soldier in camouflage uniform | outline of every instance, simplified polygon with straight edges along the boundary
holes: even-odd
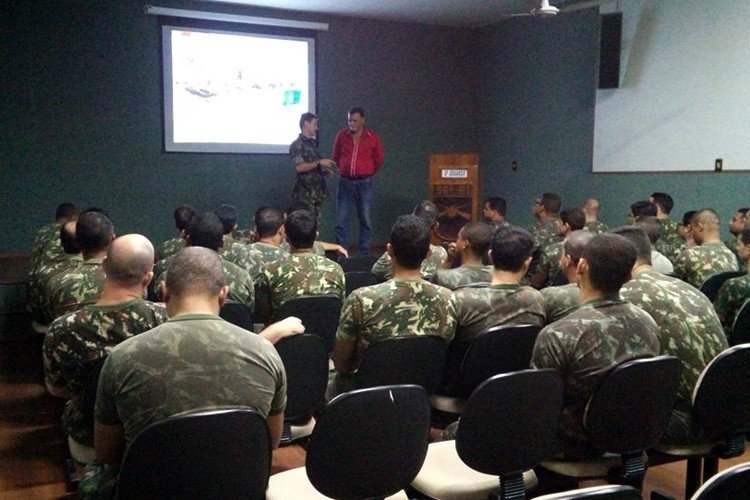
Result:
[[[75,205],[66,202],[59,205],[56,211],[55,221],[47,224],[38,230],[33,240],[30,267],[30,273],[34,273],[39,265],[51,260],[59,260],[64,253],[59,237],[61,228],[66,223],[75,220],[79,213],[78,209]]]
[[[483,205],[483,215],[484,221],[492,225],[496,229],[509,223],[506,221],[507,205],[506,200],[500,197],[492,197],[487,199],[486,199]]]
[[[223,259],[236,265],[248,272],[254,283],[258,281],[261,274],[265,267],[263,260],[262,255],[245,244],[236,241],[227,249],[225,247],[221,253]],[[226,237],[224,241],[226,244]]]
[[[157,247],[155,254],[155,261],[163,260],[175,254],[180,250],[185,247],[185,239],[189,222],[196,213],[194,208],[188,205],[184,205],[176,208],[173,215],[176,228],[179,234],[177,237],[167,240]]]
[[[295,185],[291,196],[295,200],[307,204],[315,217],[319,221],[321,204],[328,196],[328,190],[326,182],[326,177],[332,176],[335,165],[331,160],[322,158],[317,146],[318,117],[314,114],[309,112],[301,115],[299,124],[301,132],[299,136],[290,146],[289,151],[296,174]]]
[[[226,204],[222,204],[214,212],[219,218],[222,224],[224,233],[223,238],[223,244],[224,252],[228,251],[236,244],[243,244],[243,242],[233,237],[233,233],[237,228],[237,209],[232,205]]]
[[[680,236],[679,224],[668,217],[674,205],[673,199],[666,193],[656,192],[651,194],[650,201],[656,204],[657,210],[657,216],[662,227],[662,234],[659,240],[656,244],[656,249],[674,263],[677,258],[685,248],[685,240]]]
[[[691,420],[693,390],[701,374],[710,361],[729,346],[721,325],[710,301],[694,287],[676,278],[662,275],[651,268],[651,244],[645,232],[639,227],[624,227],[612,231],[625,237],[635,244],[638,254],[632,273],[632,279],[623,286],[620,292],[621,297],[642,308],[653,318],[659,327],[660,354],[678,357],[681,364],[681,379],[669,424],[663,436],[663,441],[672,444],[689,444],[694,441]]]
[[[443,264],[448,258],[447,252],[443,247],[430,244],[430,251],[427,257],[422,261],[421,270],[423,277],[429,277],[435,274],[438,269],[442,268]],[[415,207],[412,214],[419,217],[428,228],[431,234],[435,234],[439,225],[437,220],[439,211],[436,205],[429,200],[425,200]],[[380,281],[384,281],[392,278],[393,274],[391,257],[386,251],[372,267],[371,271],[376,278]]]
[[[51,393],[68,399],[63,416],[63,427],[69,438],[71,454],[76,461],[83,464],[93,461],[94,436],[92,422],[86,422],[81,409],[81,400],[90,372],[97,363],[105,358],[114,346],[130,337],[151,329],[167,320],[166,308],[161,304],[154,304],[140,298],[153,275],[153,247],[145,237],[138,235],[127,235],[112,241],[103,265],[106,275],[99,302],[62,316],[53,322],[45,338],[43,353],[46,385]]]
[[[489,283],[492,279],[490,266],[485,266],[481,260],[487,255],[494,231],[494,226],[484,222],[469,222],[459,230],[457,242],[451,244],[444,266],[450,266],[457,251],[462,261],[460,267],[449,269],[438,269],[432,278],[432,283],[454,290],[462,286],[477,283]]]
[[[733,326],[738,312],[743,305],[750,297],[750,274],[728,280],[722,285],[714,302],[714,306],[718,316],[724,328],[727,337],[731,336]],[[742,263],[750,273],[750,227],[744,227],[737,238],[738,244],[737,250]]]
[[[554,193],[543,193],[543,194],[535,200],[532,209],[532,214],[537,220],[529,226],[528,230],[533,236],[536,247],[540,249],[544,246],[547,240],[558,235],[557,226],[558,215],[561,208],[561,200],[559,196]]]
[[[456,325],[456,306],[454,298],[448,289],[421,280],[421,264],[429,249],[430,231],[421,219],[413,215],[406,215],[398,218],[391,230],[387,251],[393,259],[394,278],[385,283],[357,289],[348,296],[343,306],[334,349],[334,361],[336,373],[329,386],[328,396],[332,396],[351,388],[351,375],[357,368],[367,347],[377,342],[405,335],[433,335],[441,337],[448,342],[454,337]]]
[[[733,237],[725,241],[725,245],[737,256],[738,260],[742,261],[738,251],[738,238],[744,227],[747,220],[747,215],[750,210],[750,208],[739,208],[736,212],[728,224],[728,228]]]
[[[564,407],[558,432],[558,447],[555,458],[577,460],[601,454],[587,440],[583,427],[583,415],[590,396],[614,367],[631,359],[659,355],[658,326],[646,312],[624,300],[618,294],[621,286],[628,280],[636,258],[635,246],[620,235],[600,234],[594,236],[585,247],[579,263],[579,282],[582,304],[578,310],[543,329],[540,333],[535,344],[531,363],[534,368],[552,368],[562,372],[564,384]]]
[[[684,250],[674,262],[674,275],[698,288],[699,288],[708,277],[719,272],[737,271],[739,268],[736,256],[720,241],[720,221],[717,213],[710,209],[704,209],[696,213],[691,222],[691,235],[698,246]]]
[[[584,228],[587,231],[595,234],[604,233],[608,231],[610,227],[598,220],[601,210],[600,202],[595,198],[587,198],[582,207],[581,207],[585,215],[586,221]]]
[[[281,258],[288,255],[288,251],[281,248],[281,245],[284,240],[284,225],[285,217],[284,213],[277,209],[270,207],[261,207],[256,212],[254,216],[255,233],[257,237],[257,241],[247,246],[259,256],[264,266]]]
[[[317,221],[311,212],[304,210],[300,210],[290,213],[284,225],[286,237],[291,247],[290,255],[268,264],[260,277],[258,288],[259,292],[258,302],[259,310],[264,317],[271,319],[287,299],[304,295],[334,295],[343,301],[345,294],[345,284],[343,270],[339,264],[331,260],[313,253],[312,248],[317,231]]]
[[[651,244],[651,265],[654,271],[664,274],[671,274],[675,271],[672,262],[665,256],[656,250],[655,246],[661,236],[662,230],[662,226],[659,220],[656,216],[646,216],[638,220],[634,225],[644,230]]]
[[[571,231],[582,230],[585,224],[585,216],[582,209],[577,207],[564,210],[560,213],[560,217],[557,221],[557,236],[548,239],[546,243],[542,248],[540,261],[536,271],[531,281],[531,285],[538,289],[558,283],[560,279],[560,264],[563,251],[563,240]]]
[[[108,217],[100,212],[92,211],[82,213],[76,222],[75,244],[81,251],[83,262],[70,272],[55,275],[49,280],[46,293],[47,301],[45,308],[49,319],[53,320],[62,315],[94,302],[98,299],[101,285],[104,279],[104,272],[102,268],[102,259],[106,254],[108,247],[114,236],[113,226]]]
[[[586,244],[593,238],[594,233],[583,231],[573,231],[567,235],[563,243],[563,251],[560,262],[561,272],[569,282],[567,285],[547,287],[540,291],[545,301],[546,307],[546,324],[550,324],[577,310],[580,304],[580,290],[577,283],[577,266]]]
[[[215,252],[204,248],[190,247],[175,255],[167,281],[167,306],[171,315],[170,320],[152,330],[129,339],[114,348],[103,366],[96,401],[95,417],[97,426],[96,455],[101,460],[87,466],[79,488],[80,498],[104,498],[115,485],[117,468],[133,438],[149,424],[186,411],[208,407],[245,406],[259,411],[267,420],[272,446],[278,446],[286,401],[286,378],[283,364],[271,342],[287,335],[299,333],[304,330],[298,318],[291,318],[271,326],[259,335],[254,335],[219,318],[218,313],[226,295],[220,258]]]

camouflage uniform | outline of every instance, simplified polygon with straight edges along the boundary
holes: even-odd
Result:
[[[491,270],[491,266],[462,266],[452,269],[438,269],[432,277],[432,282],[440,286],[453,290],[466,285],[481,283],[490,283],[492,279]]]
[[[283,364],[273,345],[264,338],[254,335],[213,315],[196,314],[179,316],[148,332],[134,337],[115,347],[103,366],[96,403],[96,421],[106,425],[123,425],[126,449],[138,433],[148,425],[184,411],[208,407],[246,406],[257,410],[265,417],[281,414],[286,406],[286,378]],[[118,471],[95,464],[87,467],[79,488],[80,498],[104,497],[103,486],[114,487],[113,475]]]
[[[343,269],[338,263],[310,252],[292,254],[275,262],[268,264],[259,279],[259,307],[261,312],[266,313],[266,317],[272,318],[286,300],[300,295],[334,295],[343,301],[345,294],[345,281]]]
[[[659,327],[660,354],[675,356],[681,361],[681,378],[670,424],[663,439],[668,442],[687,444],[686,440],[690,434],[690,416],[692,404],[692,393],[702,371],[713,358],[728,347],[727,341],[718,318],[709,300],[694,287],[678,279],[651,270],[640,272],[621,288],[620,294],[623,298],[640,307],[652,317]]]
[[[28,302],[28,309],[32,315],[32,319],[38,323],[43,325],[47,325],[53,320],[49,316],[46,309],[47,297],[46,295],[49,282],[55,275],[62,273],[67,273],[78,267],[82,262],[80,255],[64,254],[62,259],[40,263],[39,267],[30,275]]]
[[[67,402],[63,417],[63,428],[74,440],[83,445],[93,447],[93,429],[85,424],[80,406],[80,397],[84,391],[91,368],[99,361],[105,358],[114,346],[126,339],[155,327],[168,319],[164,304],[156,304],[140,299],[134,299],[115,305],[90,305],[61,317],[53,322],[45,337],[43,355],[46,382],[48,386],[63,387],[75,397]]]
[[[281,247],[262,242],[257,242],[249,245],[248,246],[251,250],[260,256],[264,266],[270,263],[280,259],[288,255],[290,253]]]
[[[549,239],[558,236],[557,226],[558,220],[557,218],[545,221],[537,220],[529,226],[527,230],[530,232],[534,239],[535,246],[539,248],[543,247]]]
[[[738,252],[738,241],[736,236],[732,238],[731,238],[726,241],[725,242],[725,246],[733,252],[739,261],[741,260],[739,255]]]
[[[739,277],[730,279],[723,283],[719,291],[714,303],[715,310],[722,323],[726,336],[730,337],[732,332],[732,328],[738,312],[742,306],[750,297],[750,275],[746,275]]]
[[[444,260],[447,259],[447,251],[441,246],[430,244],[431,255],[424,259],[421,266],[421,273],[423,277],[428,277],[434,275],[441,267]],[[371,271],[379,281],[385,281],[393,278],[393,273],[391,259],[387,252],[384,252],[371,268]]]
[[[225,247],[221,255],[223,259],[233,263],[245,270],[249,273],[254,282],[257,282],[264,268],[264,263],[260,254],[254,251],[247,245],[235,241],[229,248]]]
[[[55,274],[48,282],[46,295],[48,300],[45,308],[49,319],[53,320],[68,312],[74,311],[85,305],[91,304],[99,300],[100,288],[104,281],[105,275],[102,265],[102,259],[90,259],[84,261],[77,267],[69,272]]]
[[[583,427],[583,415],[589,398],[611,370],[618,365],[635,358],[659,355],[658,326],[646,312],[617,296],[584,302],[578,310],[541,330],[535,345],[531,364],[533,368],[554,368],[562,373],[564,385],[564,406],[558,433],[558,450],[556,458],[578,459],[593,455],[599,455],[588,442]]]
[[[543,272],[546,276],[546,280],[542,287],[550,286],[555,283],[561,271],[560,262],[563,252],[563,237],[557,236],[547,240],[546,245],[542,248],[540,260],[539,264],[537,268],[537,272]]]
[[[565,285],[548,287],[544,288],[540,291],[545,301],[546,307],[546,324],[550,324],[568,315],[578,309],[580,305],[580,290],[576,283],[570,283]]]
[[[181,237],[177,237],[165,241],[160,245],[157,248],[155,253],[157,261],[160,260],[165,259],[177,253],[186,246],[185,240]]]
[[[328,190],[323,167],[319,166],[311,170],[304,172],[297,172],[292,197],[295,200],[309,205],[311,213],[319,220],[321,203],[328,197]],[[322,158],[318,150],[316,139],[306,137],[301,133],[298,138],[290,145],[289,152],[294,166],[304,163],[316,162]]]
[[[34,238],[32,249],[32,256],[30,266],[31,272],[34,272],[40,264],[48,261],[59,260],[64,254],[60,238],[60,231],[63,224],[59,222],[52,222],[39,229]]]
[[[715,242],[705,243],[699,246],[684,250],[674,262],[674,274],[678,277],[698,288],[702,285],[705,280],[712,275],[721,272],[738,271],[739,267],[736,257],[730,250],[726,248],[722,242],[718,241]]]
[[[673,220],[666,218],[659,218],[659,222],[662,228],[662,233],[655,245],[656,249],[674,263],[676,259],[685,248],[685,241],[679,232],[680,224]]]
[[[609,231],[609,227],[605,224],[597,220],[585,223],[584,230],[586,231],[597,234],[601,233],[605,233]]]

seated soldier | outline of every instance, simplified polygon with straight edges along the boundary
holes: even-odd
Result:
[[[284,239],[284,229],[285,215],[279,210],[271,207],[265,206],[259,208],[254,215],[255,235],[258,240],[248,245],[252,251],[260,255],[262,261],[264,266],[281,258],[289,253],[280,247]]]
[[[338,244],[317,240],[318,234],[316,235],[316,240],[313,245],[313,252],[320,256],[326,256],[326,252],[333,252],[344,257],[348,257],[348,251]],[[310,205],[296,200],[287,210],[284,216],[285,219],[293,212],[300,210],[306,210],[312,213]],[[281,249],[287,253],[291,251],[287,240],[285,238],[280,245]]]
[[[258,282],[260,273],[264,270],[264,266],[261,255],[251,250],[249,246],[242,241],[233,237],[233,233],[237,228],[237,209],[231,205],[223,204],[214,212],[222,223],[223,231],[223,238],[221,254],[221,258],[238,266],[248,272],[254,283]]]
[[[657,207],[652,201],[644,200],[631,203],[629,214],[627,218],[627,222],[630,226],[634,224],[645,217],[655,217],[657,213]]]
[[[598,220],[601,212],[601,206],[598,199],[594,198],[587,198],[582,206],[586,221],[584,228],[585,231],[591,232],[597,234],[607,232],[609,228],[606,224]]]
[[[670,444],[688,444],[693,443],[691,414],[693,390],[702,372],[710,361],[729,346],[710,301],[694,287],[677,278],[666,276],[652,269],[650,260],[651,244],[643,229],[636,227],[623,227],[612,231],[631,241],[637,248],[637,258],[632,271],[632,279],[623,285],[620,296],[646,311],[659,326],[660,354],[678,357],[681,364],[681,379],[669,424],[662,439]]]
[[[62,316],[53,322],[45,338],[43,353],[46,385],[50,393],[68,399],[63,416],[63,427],[68,436],[71,455],[78,464],[86,464],[94,460],[94,444],[93,427],[86,424],[81,407],[81,400],[89,375],[96,364],[104,359],[115,345],[130,337],[151,329],[167,320],[166,308],[161,304],[154,304],[141,298],[153,275],[153,247],[147,239],[140,235],[133,234],[120,237],[112,241],[102,265],[106,275],[99,300],[76,311]]]
[[[485,200],[483,207],[483,215],[484,221],[492,225],[495,230],[509,223],[506,220],[507,204],[505,199],[500,197],[492,197]]]
[[[534,239],[536,249],[541,249],[546,243],[548,239],[555,237],[558,233],[558,228],[557,223],[561,206],[561,199],[556,193],[546,192],[534,201],[532,208],[532,214],[537,220],[532,223],[527,229]]]
[[[38,230],[34,238],[32,247],[30,267],[30,273],[33,274],[40,264],[50,260],[59,260],[64,252],[59,239],[61,227],[66,223],[71,221],[75,221],[79,213],[78,207],[71,203],[66,202],[61,204],[57,207],[55,218],[53,222],[47,224]]]
[[[187,233],[187,228],[190,221],[196,212],[194,208],[188,205],[184,205],[177,208],[174,212],[174,218],[175,226],[179,234],[177,237],[167,240],[157,247],[155,254],[155,261],[165,259],[176,253],[180,250],[185,247],[185,240]]]
[[[219,218],[222,224],[224,233],[223,238],[223,248],[225,253],[227,251],[237,243],[242,243],[233,237],[233,233],[237,228],[237,209],[232,205],[226,204],[222,204],[214,212]]]
[[[456,302],[449,290],[421,279],[422,263],[429,251],[430,230],[418,216],[406,215],[398,218],[392,228],[386,250],[392,261],[393,278],[384,283],[357,289],[348,296],[343,306],[336,338],[333,357],[336,373],[329,385],[329,398],[352,388],[352,376],[368,347],[376,342],[404,335],[433,335],[441,337],[448,342],[454,337],[456,325]]]
[[[546,244],[542,247],[540,261],[535,273],[531,280],[531,285],[538,289],[547,286],[551,286],[558,283],[560,276],[560,259],[563,251],[562,242],[566,235],[572,231],[581,230],[585,227],[585,216],[582,209],[575,207],[560,212],[559,219],[557,219],[557,236],[547,239]]]
[[[657,217],[653,216],[646,216],[636,222],[635,226],[642,228],[648,237],[652,247],[651,254],[651,263],[653,270],[665,274],[672,274],[674,270],[673,265],[670,260],[655,248],[655,246],[661,236],[663,228]]]
[[[684,240],[680,237],[679,224],[673,220],[669,216],[674,205],[674,201],[669,194],[661,192],[656,192],[651,194],[649,201],[653,202],[657,207],[657,211],[656,215],[662,227],[662,234],[656,245],[656,249],[674,263],[676,258],[685,247]]]
[[[334,295],[343,301],[345,293],[344,271],[338,263],[314,253],[313,246],[317,232],[317,221],[308,210],[299,210],[289,214],[284,225],[286,238],[290,247],[290,254],[274,262],[268,264],[260,275],[258,288],[259,292],[258,306],[263,317],[272,318],[284,302],[291,298],[306,295]]]
[[[422,262],[421,266],[422,276],[427,277],[432,276],[442,265],[447,259],[447,252],[443,247],[430,244],[428,255]],[[437,220],[439,212],[438,207],[430,201],[426,200],[415,207],[412,214],[419,217],[428,228],[430,232],[430,236],[436,233],[439,224]],[[393,278],[393,273],[391,257],[387,251],[374,264],[371,269],[372,274],[380,281],[384,281]]]
[[[714,307],[726,333],[727,337],[730,337],[737,314],[742,306],[750,297],[750,274],[745,275],[727,280],[721,287],[714,303]],[[750,273],[750,226],[743,228],[738,237],[737,251],[746,270]]]
[[[459,230],[457,242],[451,244],[448,254],[448,260],[442,264],[449,267],[456,253],[460,256],[461,266],[456,268],[438,269],[432,278],[432,283],[454,290],[462,286],[477,283],[489,283],[491,279],[490,268],[482,264],[483,258],[485,258],[491,242],[495,226],[482,222],[469,222]]]
[[[565,238],[563,245],[563,253],[561,257],[561,271],[568,281],[566,285],[547,287],[540,290],[546,305],[546,324],[550,324],[577,310],[580,304],[580,290],[576,281],[577,266],[585,246],[596,233],[585,231],[572,231]]]
[[[614,367],[632,359],[659,355],[658,327],[649,314],[618,296],[621,286],[628,280],[637,255],[634,245],[622,236],[604,233],[596,235],[586,244],[578,264],[577,275],[582,304],[578,310],[542,329],[535,344],[531,363],[533,368],[552,368],[562,373],[564,388],[564,406],[558,431],[557,448],[553,454],[557,460],[581,460],[602,454],[588,442],[583,425],[583,415],[590,396]]]
[[[725,241],[725,245],[735,254],[739,261],[742,261],[739,255],[738,248],[738,238],[743,229],[748,218],[748,212],[750,212],[750,208],[744,207],[737,210],[728,224],[728,229],[732,236],[732,237]]]

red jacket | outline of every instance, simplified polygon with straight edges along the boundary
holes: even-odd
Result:
[[[338,132],[334,144],[332,159],[338,166],[340,175],[347,177],[374,175],[383,163],[384,155],[382,144],[378,134],[368,129],[364,128],[357,144],[355,144],[351,131],[347,128]]]

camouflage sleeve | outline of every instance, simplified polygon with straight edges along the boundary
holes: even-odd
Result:
[[[292,160],[293,167],[305,162],[303,155],[303,149],[302,145],[300,141],[295,141],[290,147],[289,153]]]
[[[457,330],[458,320],[457,301],[452,292],[449,297],[448,308],[447,322],[447,326],[446,333],[444,337],[446,339],[446,343],[450,343],[453,339]]]
[[[683,251],[674,259],[673,264],[674,269],[673,274],[684,281],[686,281],[688,273],[688,269],[687,267],[689,258],[688,260],[686,253]]]
[[[556,243],[550,243],[543,247],[541,253],[541,257],[537,269],[538,272],[542,272],[549,277],[551,274],[553,266],[552,260],[554,256],[554,252],[552,247]]]
[[[336,335],[336,339],[348,342],[356,342],[359,336],[359,330],[362,319],[362,303],[358,291],[355,291],[347,297],[342,307],[339,324]]]
[[[287,402],[287,383],[285,370],[281,359],[273,345],[269,341],[266,347],[272,368],[275,373],[275,377],[276,383],[274,395],[268,416],[277,415],[284,412]]]
[[[725,328],[727,327],[726,320],[728,316],[729,308],[729,301],[731,293],[729,289],[729,283],[727,280],[721,287],[714,302],[714,308],[722,324]],[[730,329],[731,325],[729,325]]]
[[[378,260],[374,264],[371,269],[372,274],[379,280],[377,281],[383,282],[389,279],[393,276],[392,265],[390,257],[387,252],[384,252]]]
[[[540,332],[538,337],[534,346],[531,363],[531,367],[537,369],[552,368],[563,372],[566,365],[565,357],[566,351],[562,341],[562,337],[551,326],[547,326]]]
[[[61,340],[64,336],[62,331],[61,322],[63,318],[59,318],[52,323],[44,338],[43,351],[43,361],[45,376],[45,383],[52,387],[66,387],[66,382],[60,360],[59,352],[66,350],[66,347]]]
[[[336,294],[342,302],[346,298],[346,294],[345,275],[340,265],[336,263],[336,278],[335,282],[337,290]]]
[[[95,405],[95,420],[105,425],[118,425],[122,424],[117,411],[115,397],[116,388],[115,387],[114,373],[115,368],[112,361],[113,357],[110,355],[105,361],[102,368],[99,381]]]

